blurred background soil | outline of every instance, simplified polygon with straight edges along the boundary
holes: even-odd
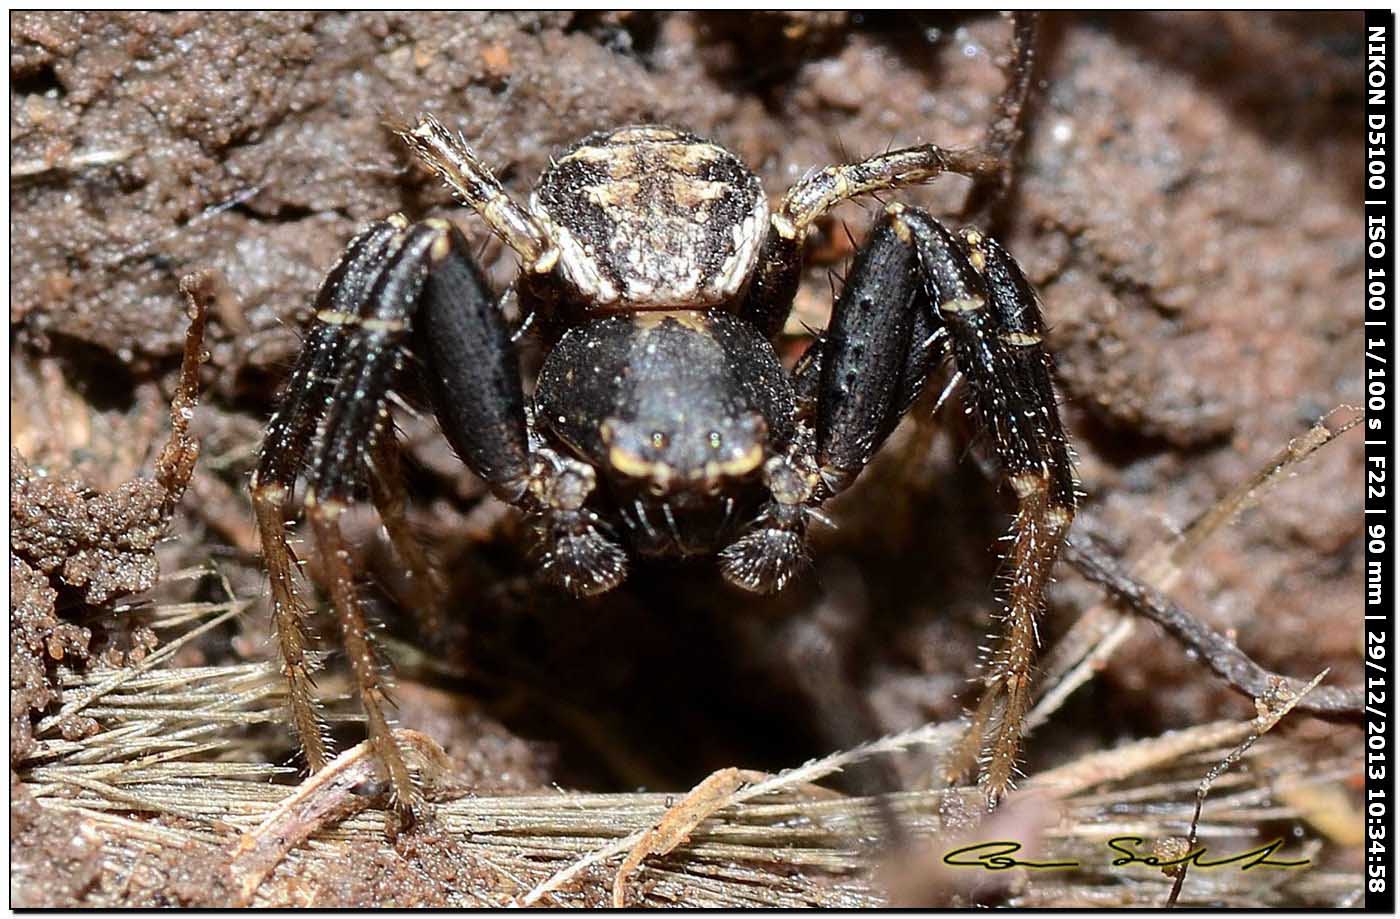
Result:
[[[405,151],[384,125],[429,110],[464,135],[518,197],[557,148],[590,131],[643,120],[682,124],[737,151],[776,196],[809,168],[919,141],[966,147],[979,141],[1000,88],[1009,24],[994,14],[254,14],[12,13],[11,116],[12,658],[12,763],[28,742],[34,716],[54,706],[53,661],[143,654],[138,603],[156,575],[214,562],[240,597],[264,592],[244,484],[319,282],[358,226],[394,211],[459,220],[504,288],[514,261]],[[1338,403],[1361,403],[1361,15],[1196,13],[1045,18],[1035,98],[1015,192],[996,229],[1040,289],[1085,492],[1084,524],[1131,561],[1182,527]],[[925,400],[858,484],[829,509],[839,529],[817,528],[811,573],[776,599],[729,591],[708,565],[642,568],[620,591],[576,603],[534,587],[516,521],[456,461],[428,419],[403,418],[416,523],[452,578],[452,625],[431,635],[395,603],[395,568],[368,514],[356,527],[374,603],[394,639],[401,723],[431,733],[484,788],[684,789],[724,765],[776,770],[867,737],[958,715],[990,624],[997,541],[1008,523],[1009,499],[970,456],[962,413]],[[1352,686],[1360,678],[1361,436],[1327,447],[1199,555],[1173,595],[1271,670]],[[1027,744],[1030,771],[1123,739],[1254,711],[1153,628],[1145,628]],[[205,269],[218,287],[195,430],[204,448],[194,482],[163,543],[140,485],[161,442],[187,320],[177,281]],[[12,891],[16,904],[81,902],[91,864],[50,839],[72,829],[20,802],[12,808],[13,859],[52,859],[52,889]],[[850,205],[821,227],[785,352],[790,358],[828,314],[832,285],[871,217]],[[267,617],[261,608],[181,652],[187,665],[267,656]],[[1064,569],[1041,633],[1050,645],[1100,594]],[[952,178],[899,197],[954,215],[968,186]],[[1353,730],[1298,718],[1284,729],[1357,745]],[[160,586],[165,601],[199,598],[209,578]]]

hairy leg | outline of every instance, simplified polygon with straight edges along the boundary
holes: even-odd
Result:
[[[377,437],[370,472],[371,498],[396,555],[405,568],[409,600],[418,629],[430,635],[444,635],[447,626],[442,605],[449,588],[440,571],[432,563],[421,542],[413,531],[408,516],[408,497],[404,487],[400,451],[396,438],[390,434]]]
[[[338,522],[339,514],[369,485],[392,533],[404,534],[401,490],[381,477],[388,474],[397,483],[388,397],[400,376],[416,324],[425,325],[451,340],[428,357],[466,353],[473,358],[444,384],[467,392],[475,405],[448,414],[448,421],[481,421],[480,429],[462,433],[454,442],[468,463],[499,491],[522,491],[526,473],[523,398],[508,337],[491,296],[480,282],[462,235],[443,220],[412,224],[399,217],[375,224],[357,238],[321,288],[314,323],[263,446],[251,488],[270,579],[278,641],[289,681],[293,721],[313,770],[325,765],[327,752],[312,691],[305,622],[308,609],[296,588],[285,520],[298,478],[308,481],[305,504],[323,559],[341,638],[368,722],[369,736],[386,767],[395,801],[403,809],[411,808],[415,793],[385,715],[386,694]],[[400,538],[395,540],[412,567],[427,568],[416,546]]]
[[[818,219],[843,201],[892,189],[926,183],[948,172],[975,178],[995,176],[1003,166],[1001,159],[978,150],[949,150],[929,144],[895,150],[853,163],[830,166],[795,183],[770,217],[770,226],[741,314],[771,338],[781,331],[796,291],[801,271],[808,229]]]
[[[528,212],[507,195],[500,183],[459,135],[453,134],[432,115],[422,115],[415,126],[396,131],[424,164],[438,174],[459,197],[479,214],[502,240],[520,255],[529,270],[542,274],[552,270],[560,254],[544,230]]]
[[[1043,344],[1044,325],[1037,297],[1014,260],[994,241],[969,228],[957,237],[925,213],[909,210],[905,216],[915,238],[929,295],[948,329],[958,367],[965,378],[970,407],[986,432],[1018,505],[1005,558],[1002,635],[985,663],[984,696],[975,713],[959,768],[965,771],[974,759],[981,764],[982,785],[993,803],[1013,784],[1022,726],[1030,701],[1030,683],[1038,641],[1037,626],[1045,590],[1073,518],[1078,498],[1070,448],[1059,418],[1051,376],[1051,359]]]
[[[381,277],[387,254],[408,223],[399,216],[373,225],[353,240],[346,253],[326,279],[316,301],[316,315],[280,403],[270,423],[250,486],[266,569],[269,576],[274,630],[288,686],[293,725],[311,770],[318,771],[329,760],[328,747],[314,697],[307,622],[309,611],[294,582],[295,559],[287,538],[286,520],[295,486],[323,418],[353,326],[341,321],[329,321],[368,313],[370,293]]]
[[[828,328],[799,363],[795,381],[803,416],[815,429],[811,456],[778,457],[764,468],[773,499],[758,525],[720,555],[726,577],[749,590],[776,590],[800,559],[800,536],[807,512],[851,484],[922,390],[930,372],[951,346],[974,415],[986,432],[1018,504],[1005,558],[1001,637],[985,662],[984,692],[955,771],[964,773],[977,763],[989,801],[994,802],[1012,785],[1030,690],[1044,591],[1074,515],[1077,493],[1070,450],[1058,416],[1039,302],[1018,266],[998,244],[972,229],[957,237],[927,213],[891,204],[857,257]]]

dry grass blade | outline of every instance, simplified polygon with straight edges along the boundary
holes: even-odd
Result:
[[[1223,721],[1199,726],[1132,743],[1116,748],[1088,754],[1066,765],[1039,774],[1025,784],[1025,791],[1044,791],[1063,798],[1109,782],[1125,780],[1134,775],[1147,773],[1198,751],[1236,742],[1250,733],[1252,722]]]
[[[836,773],[854,763],[874,755],[898,751],[921,744],[949,745],[963,732],[960,724],[927,725],[909,732],[887,737],[813,761],[753,785],[734,791],[719,807],[736,804],[794,788]],[[529,891],[512,905],[530,906],[547,894],[572,880],[593,865],[628,851],[639,844],[650,830],[650,826],[638,830],[620,841],[593,852],[555,874]]]
[[[768,793],[719,808],[664,867],[650,867],[643,905],[872,907],[884,901],[872,884],[870,852],[862,842],[879,814],[873,798],[812,798],[796,783],[780,795],[782,778],[769,780]],[[236,827],[271,839],[291,827],[304,842],[259,848],[258,871],[237,870],[243,881],[263,873],[261,884],[248,884],[254,906],[288,905],[288,877],[316,877],[333,872],[348,858],[379,852],[400,860],[385,838],[393,818],[375,809],[342,818],[331,806],[322,820],[293,820],[286,789],[253,776],[217,779],[168,776],[123,786],[121,801],[111,798],[106,782],[84,790],[80,797],[44,797],[45,806],[78,811],[119,842],[178,849],[201,840],[216,842],[226,854],[232,841],[228,832],[211,832],[210,816]],[[665,819],[669,804],[666,794],[557,794],[457,798],[436,804],[431,821],[441,845],[452,845],[468,860],[490,865],[507,889],[549,888],[530,901],[594,906],[607,901],[612,881],[586,869],[627,851]],[[1101,861],[1103,834],[1184,835],[1189,821],[1195,758],[1236,742],[1252,730],[1248,722],[1207,726],[1099,754],[1034,778],[1028,785],[1054,788],[1061,817],[1046,833],[1051,856]],[[1260,821],[1297,818],[1288,806],[1261,808],[1270,797],[1267,773],[1251,770],[1224,777],[1216,786],[1226,792],[1198,834],[1205,839],[1233,839]],[[981,814],[981,795],[975,788],[900,793],[888,801],[914,838],[935,840],[969,824],[947,825],[947,814]],[[1126,883],[1118,872],[1043,879],[1034,891],[1051,902],[1075,902]],[[168,814],[175,807],[200,813],[207,829],[160,827],[118,816],[122,813]],[[1237,903],[1265,903],[1247,875],[1235,875],[1215,894]],[[1333,787],[1347,770],[1340,763],[1302,773],[1315,788]],[[479,889],[448,892],[457,905],[502,905]],[[1139,903],[1161,901],[1161,884],[1134,887]],[[286,872],[269,873],[279,860],[291,862]],[[1265,751],[1274,760],[1288,747],[1276,745]],[[762,784],[740,788],[733,797],[749,795]],[[320,803],[348,800],[338,792]]]
[[[745,780],[740,770],[733,767],[714,772],[666,812],[658,823],[646,831],[628,853],[613,880],[612,903],[615,908],[624,908],[626,899],[626,882],[647,856],[656,855],[664,856],[688,839],[691,832],[702,822],[728,803]]]
[[[248,729],[285,718],[285,686],[275,665],[267,663],[169,669],[172,651],[248,604],[235,600],[147,610],[156,621],[195,624],[135,665],[114,671],[62,672],[62,684],[102,726],[95,735],[68,741],[49,730],[34,755],[19,765],[20,793],[47,812],[79,820],[82,832],[101,840],[104,877],[124,878],[156,856],[184,863],[196,854],[221,881],[208,887],[206,905],[286,906],[294,902],[340,904],[335,886],[306,888],[307,879],[335,876],[358,858],[403,863],[403,850],[386,839],[398,822],[355,791],[375,781],[374,765],[363,747],[347,752],[340,765],[293,788],[281,784],[293,770],[266,762],[286,754],[287,734]],[[865,759],[923,747],[936,758],[950,756],[963,726],[931,724],[845,750],[742,786],[728,769],[686,795],[569,793],[481,796],[467,794],[448,776],[438,787],[428,819],[407,832],[423,850],[451,851],[470,876],[496,878],[496,883],[434,887],[434,904],[472,907],[537,904],[598,906],[626,890],[628,903],[641,906],[854,908],[885,905],[868,839],[878,834],[882,814],[895,814],[912,842],[928,845],[975,830],[985,815],[983,796],[975,787],[910,791],[879,798],[845,796],[813,784]],[[1030,778],[1026,791],[1047,796],[1046,858],[1079,859],[1084,870],[1036,880],[1016,902],[1025,905],[1141,904],[1162,901],[1166,878],[1139,878],[1101,869],[1104,833],[1183,837],[1191,824],[1191,802],[1201,773],[1258,728],[1250,722],[1207,725],[1095,753]],[[1354,763],[1315,760],[1312,751],[1268,738],[1239,755],[1241,767],[1217,778],[1209,822],[1197,822],[1196,836],[1216,843],[1251,835],[1265,821],[1305,819],[1294,801],[1321,800],[1341,788]],[[1272,888],[1243,873],[1193,883],[1189,896],[1231,904],[1336,903],[1355,879],[1319,869],[1291,875]],[[1328,833],[1305,839],[1307,857],[1337,844]],[[663,853],[669,858],[645,868],[647,884],[626,886],[648,857]],[[110,906],[147,902],[104,893]],[[613,858],[622,864],[618,873],[597,870]],[[406,731],[399,736],[414,750],[421,745]]]
[[[205,612],[223,611],[218,615],[148,655],[139,664],[114,670],[86,693],[64,704],[58,712],[41,720],[35,729],[36,735],[42,735],[54,729],[66,718],[83,711],[87,707],[133,679],[170,659],[180,648],[243,612],[252,604],[252,600],[230,600],[227,604],[210,605],[205,608]]]

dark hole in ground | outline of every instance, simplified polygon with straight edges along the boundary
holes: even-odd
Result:
[[[128,412],[135,404],[135,377],[129,364],[107,350],[80,339],[59,334],[49,336],[52,354],[72,387],[98,412]]]
[[[759,597],[725,586],[713,563],[636,563],[625,585],[600,599],[574,600],[533,582],[522,543],[509,536],[473,548],[445,566],[454,579],[447,634],[431,638],[384,593],[395,634],[434,656],[444,671],[468,674],[465,678],[416,675],[481,699],[515,734],[555,746],[561,784],[594,790],[690,787],[714,770],[732,765],[776,771],[874,738],[890,730],[867,698],[888,676],[891,656],[911,672],[942,668],[942,690],[932,699],[891,699],[909,724],[956,716],[976,691],[968,681],[992,603],[997,541],[1008,519],[1004,499],[969,461],[955,468],[950,477],[903,493],[904,507],[872,530],[859,517],[812,545],[812,569],[777,597]],[[937,520],[946,537],[931,543],[906,538],[911,521]],[[934,661],[903,650],[925,632],[943,636]],[[889,493],[856,488],[851,503],[890,501]],[[853,787],[892,782],[888,775],[856,774]]]
[[[45,62],[11,75],[10,91],[17,96],[51,95],[55,98],[59,98],[67,92],[58,77],[53,62]]]

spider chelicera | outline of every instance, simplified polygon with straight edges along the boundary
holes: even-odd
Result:
[[[750,592],[777,592],[804,563],[805,528],[824,502],[853,483],[950,351],[965,382],[969,407],[985,430],[1019,503],[1010,543],[1002,641],[991,656],[969,743],[982,754],[983,781],[993,799],[1010,784],[1025,710],[1042,592],[1074,514],[1075,479],[1057,411],[1037,296],[1005,249],[972,228],[954,232],[920,209],[887,205],[860,249],[826,328],[789,372],[770,343],[783,327],[797,289],[809,227],[839,202],[955,173],[984,178],[1001,165],[989,154],[918,146],[815,172],[792,187],[773,210],[756,176],[728,150],[679,129],[645,124],[590,135],[561,153],[542,175],[526,207],[513,200],[459,137],[427,115],[399,134],[523,262],[515,290],[547,353],[532,396],[525,395],[509,326],[459,230],[443,219],[412,223],[396,214],[356,236],[318,294],[315,318],[261,450],[252,488],[295,725],[313,770],[328,758],[312,695],[302,602],[295,586],[285,520],[298,478],[307,481],[304,500],[373,742],[401,807],[413,800],[411,778],[386,722],[384,691],[337,519],[365,483],[399,553],[419,584],[433,583],[423,554],[409,534],[388,399],[411,351],[422,369],[442,431],[464,463],[528,520],[539,577],[579,596],[599,594],[618,586],[636,557],[715,556],[724,579]]]

